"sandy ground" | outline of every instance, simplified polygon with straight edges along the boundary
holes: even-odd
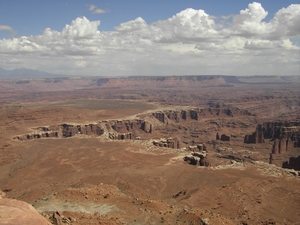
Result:
[[[12,140],[15,135],[27,133],[33,127],[69,122],[80,123],[109,119],[130,118],[145,111],[155,109],[157,105],[135,102],[116,102],[112,105],[110,101],[79,100],[81,101],[31,103],[7,105],[1,106],[1,118],[0,127],[2,134],[1,138],[0,187],[5,193],[7,197],[22,200],[31,204],[47,218],[51,217],[53,211],[59,211],[74,224],[199,224],[201,220],[208,219],[211,224],[244,224],[263,224],[268,221],[276,221],[276,224],[297,224],[300,220],[300,179],[264,164],[247,163],[205,168],[186,164],[182,159],[188,153],[184,150],[155,147],[148,140],[124,141],[115,141],[94,137],[53,138],[25,141]],[[222,128],[228,131],[241,128]],[[235,143],[228,145],[234,147]]]

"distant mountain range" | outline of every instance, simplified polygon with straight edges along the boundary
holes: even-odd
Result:
[[[13,79],[38,78],[50,78],[67,77],[63,75],[53,74],[37,70],[25,69],[25,68],[10,70],[6,70],[2,68],[0,68],[0,79]]]
[[[97,79],[97,86],[110,87],[115,87],[128,86],[128,87],[144,85],[165,86],[163,87],[178,86],[193,86],[197,85],[204,86],[224,86],[234,84],[262,84],[260,83],[269,84],[289,83],[293,83],[300,84],[300,76],[280,76],[272,75],[268,76],[264,75],[250,76],[242,76],[220,75],[186,75],[184,76],[140,76],[118,77],[109,77]],[[0,68],[0,80],[17,79],[48,79],[61,78],[65,79],[70,77],[66,75],[52,74],[47,72],[22,68],[21,69],[7,70]],[[94,77],[83,76],[85,77],[78,77],[78,79],[83,79],[85,80],[90,79],[93,84]]]

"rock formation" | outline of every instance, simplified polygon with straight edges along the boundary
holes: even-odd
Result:
[[[296,142],[295,144],[292,140],[283,138],[284,139],[275,139],[273,145],[272,150],[272,154],[281,154],[294,149]]]
[[[237,108],[194,108],[196,109],[180,110],[173,110],[159,111],[152,114],[155,118],[159,120],[160,122],[165,123],[169,120],[176,122],[182,121],[197,120],[204,117],[210,117],[223,116],[230,117],[246,115],[248,116],[253,115],[246,110],[242,110]]]
[[[163,123],[165,123],[166,119],[166,116],[164,112],[158,111],[160,112],[156,112],[152,114],[156,119]]]
[[[222,134],[220,139],[222,140],[220,141],[230,141],[230,136],[228,136],[224,134]]]
[[[165,111],[165,114],[167,117],[169,119],[176,122],[179,122],[181,118],[182,118],[181,113],[180,111],[168,110],[170,111]]]
[[[183,160],[191,165],[197,165],[198,163],[198,159],[193,156],[185,156],[183,159]]]
[[[0,224],[20,224],[41,225],[51,225],[51,223],[37,212],[32,206],[25,202],[16,200],[14,199],[13,199],[4,198],[0,199]]]
[[[250,135],[246,135],[244,139],[244,143],[264,143],[264,139],[270,139],[274,140],[276,139],[283,140],[281,139],[289,140],[289,142],[296,142],[293,147],[300,147],[300,122],[298,121],[288,121],[284,122],[264,122],[263,124],[259,124],[257,127],[255,132]],[[290,149],[292,145],[293,144],[288,143]]]
[[[121,133],[132,132],[136,130],[141,130],[147,133],[152,133],[153,129],[151,124],[145,121],[140,119],[135,119],[137,120],[117,120],[111,121],[110,125],[116,132]]]
[[[67,124],[63,124],[61,125],[62,131],[62,136],[65,137],[71,137],[77,134],[91,135],[95,135],[99,136],[103,134],[104,133],[103,129],[100,128],[98,124],[93,124],[77,125]]]
[[[264,136],[263,129],[262,125],[259,124],[257,127],[255,132],[250,135],[245,135],[244,142],[245,143],[253,143],[255,144],[260,143],[264,143]]]
[[[57,138],[59,136],[59,132],[55,131],[48,131],[46,132],[33,133],[29,134],[21,135],[14,137],[14,139],[21,140],[21,141],[26,140],[36,139],[43,138]]]
[[[180,147],[180,143],[178,139],[176,138],[172,139],[174,138],[169,138],[167,139],[163,138],[158,140],[153,141],[153,143],[155,146],[164,147],[176,149],[179,149]]]
[[[186,162],[192,165],[196,165],[199,164],[199,166],[203,166],[207,167],[210,166],[209,160],[208,159],[208,155],[206,151],[201,151],[203,152],[195,152],[191,154],[193,155],[189,156],[186,156],[182,159]]]
[[[121,120],[103,121],[101,125],[101,123],[89,124],[69,124],[65,123],[57,126],[47,127],[42,127],[32,128],[34,131],[31,133],[17,136],[13,139],[22,140],[27,140],[43,138],[50,138],[66,137],[64,138],[72,137],[76,135],[91,135],[100,136],[104,134],[103,126],[112,131],[108,136],[112,139],[116,139],[120,140],[125,139],[132,139],[135,135],[140,130],[146,133],[153,133],[153,128],[152,124],[140,119],[136,120]]]
[[[270,122],[262,124],[262,130],[264,137],[270,139],[274,141],[270,155],[269,162],[278,166],[281,166],[286,168],[300,170],[299,160],[299,156],[294,155],[298,153],[293,153],[296,147],[300,147],[300,121],[287,121],[285,122]]]
[[[285,168],[291,169],[298,170],[300,171],[300,156],[296,157],[290,157],[289,160],[282,163],[282,167]]]
[[[132,138],[132,133],[109,133],[109,137],[110,139],[123,140],[131,140]]]

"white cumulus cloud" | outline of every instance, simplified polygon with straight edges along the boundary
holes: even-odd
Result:
[[[148,23],[141,17],[121,23],[112,31],[101,31],[100,20],[92,21],[85,17],[76,18],[59,31],[47,28],[39,35],[0,39],[0,67],[7,69],[12,69],[21,67],[44,70],[55,73],[60,73],[80,75],[99,75],[106,76],[133,75],[160,75],[211,74],[231,74],[235,75],[260,74],[300,74],[300,64],[299,60],[300,50],[299,44],[300,40],[300,4],[294,4],[281,9],[268,21],[264,21],[268,13],[259,2],[252,2],[236,15],[223,15],[220,19],[207,13],[202,9],[195,9],[189,8],[181,11],[167,19]],[[98,8],[94,5],[88,5],[90,11],[95,12]],[[1,25],[0,30],[11,30],[8,26]]]
[[[92,5],[86,5],[89,7],[89,11],[93,13],[94,14],[101,14],[106,13],[109,11],[104,9],[103,9],[96,7],[98,6]]]
[[[140,30],[147,28],[147,25],[145,21],[140,17],[139,17],[134,20],[133,20],[126,22],[122,23],[118,26],[115,27],[116,30],[122,32],[128,32]]]
[[[246,38],[259,36],[263,36],[270,31],[271,27],[268,23],[264,22],[263,19],[265,19],[268,14],[268,12],[264,9],[260,3],[254,2],[250,4],[249,3],[248,8],[240,11],[240,14],[233,16],[233,21],[231,25],[226,29],[226,27],[223,31],[225,34],[230,35],[234,35],[246,37]]]
[[[8,31],[13,32],[13,29],[9,26],[5,25],[1,25],[0,23],[0,30]]]
[[[152,26],[153,30],[159,35],[155,39],[160,42],[175,42],[182,41],[184,42],[202,40],[206,40],[209,38],[214,38],[218,32],[215,29],[215,23],[213,19],[203,10],[197,10],[190,8],[187,9],[182,11],[167,20],[163,20],[153,23]]]

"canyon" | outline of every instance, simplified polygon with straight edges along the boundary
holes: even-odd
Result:
[[[57,78],[0,80],[0,109],[0,169],[0,188],[8,201],[13,199],[33,206],[42,216],[42,220],[54,224],[229,224],[297,224],[300,220],[300,193],[298,189],[300,182],[300,81],[298,77],[259,76],[251,77],[221,76],[172,76],[168,77],[88,78]],[[6,206],[0,202],[0,207]]]

